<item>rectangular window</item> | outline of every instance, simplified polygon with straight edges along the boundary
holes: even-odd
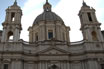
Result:
[[[104,69],[104,64],[101,64],[101,69]]]
[[[36,33],[35,36],[35,40],[38,41],[38,33]]]
[[[87,13],[89,21],[92,21],[91,13],[89,12]]]
[[[51,39],[53,38],[53,31],[52,30],[48,30],[48,38]]]
[[[4,69],[8,69],[8,64],[4,64]]]

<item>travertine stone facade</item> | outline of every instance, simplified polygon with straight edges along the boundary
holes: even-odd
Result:
[[[7,9],[6,18],[3,24],[3,31],[4,32],[0,32],[0,34],[3,33],[0,36],[0,69],[104,69],[104,39],[101,33],[100,25],[102,24],[98,22],[98,21],[95,14],[95,9],[91,8],[84,2],[79,13],[79,15],[81,23],[81,30],[83,34],[83,40],[78,42],[70,42],[69,31],[70,31],[70,27],[65,26],[64,22],[58,15],[53,12],[52,13],[51,7],[52,7],[47,0],[44,6],[43,5],[44,11],[44,12],[38,16],[37,17],[34,22],[32,26],[28,28],[29,32],[29,42],[25,42],[25,41],[19,38],[21,29],[21,20],[22,12],[16,1],[15,0],[14,5],[13,5]],[[12,35],[13,37],[11,42],[11,38],[8,38]]]

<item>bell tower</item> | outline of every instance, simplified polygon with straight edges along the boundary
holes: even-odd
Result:
[[[18,42],[18,41],[20,38],[20,33],[22,29],[21,24],[21,20],[22,12],[21,8],[17,5],[17,1],[15,0],[14,4],[6,9],[6,16],[5,20],[2,25],[3,25],[3,29],[2,38],[1,42],[7,42],[11,40],[14,42]]]
[[[83,35],[84,39],[87,41],[94,42],[92,41],[97,41],[101,42],[104,41],[103,36],[102,36],[100,27],[101,23],[99,23],[96,17],[95,10],[96,9],[92,8],[89,6],[83,1],[83,7],[82,5],[81,9],[79,13],[79,17],[81,22],[81,28]]]

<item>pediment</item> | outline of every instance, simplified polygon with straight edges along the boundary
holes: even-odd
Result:
[[[61,49],[57,47],[50,47],[48,48],[43,50],[37,53],[40,54],[50,54],[48,55],[55,54],[53,55],[58,54],[69,54],[69,52],[65,50]]]

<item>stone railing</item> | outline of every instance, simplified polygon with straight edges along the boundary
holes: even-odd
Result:
[[[2,42],[4,43],[0,43],[0,52],[4,52],[3,51],[5,52],[10,51],[17,51],[22,52],[23,51],[23,47],[21,42]]]
[[[71,41],[70,45],[74,45],[83,44],[84,42],[84,40],[80,40],[82,41],[72,42]]]

